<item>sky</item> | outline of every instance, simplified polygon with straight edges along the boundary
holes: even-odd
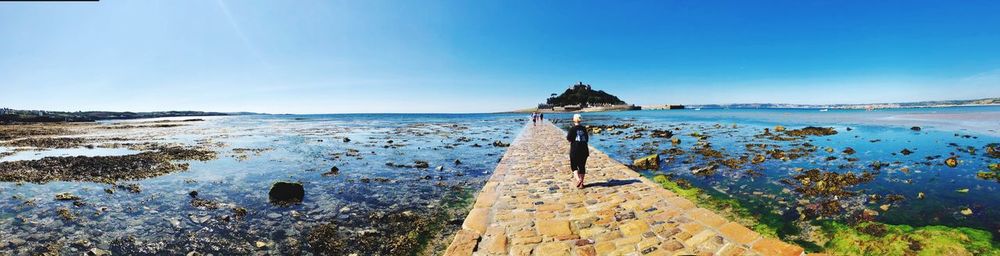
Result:
[[[1000,97],[1000,1],[532,1],[526,0],[492,1],[356,1],[156,0],[144,1],[104,0],[94,3],[48,2],[0,2],[0,106],[18,109],[140,111],[175,110],[246,111],[270,113],[491,112],[529,108],[580,80],[635,104],[791,103],[810,104],[894,102]]]

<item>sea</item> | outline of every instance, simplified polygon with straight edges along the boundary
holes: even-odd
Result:
[[[391,243],[373,245],[365,239],[400,241],[396,237],[409,237],[418,248],[443,249],[433,243],[458,230],[471,199],[489,177],[506,149],[503,143],[512,143],[531,118],[526,114],[506,113],[498,114],[374,114],[211,116],[185,126],[130,130],[108,130],[85,135],[125,138],[130,142],[149,142],[207,146],[219,153],[216,160],[187,162],[187,170],[142,180],[119,182],[138,185],[142,192],[134,193],[117,190],[110,184],[83,182],[14,183],[0,181],[0,235],[7,244],[0,244],[0,254],[34,254],[53,250],[65,253],[81,253],[96,248],[119,254],[186,254],[190,252],[225,254],[273,253],[280,254],[308,253],[317,245],[312,242],[316,228],[333,226],[344,242],[344,252],[392,253]],[[875,173],[874,180],[842,188],[851,195],[838,196],[848,215],[851,210],[878,210],[877,222],[917,226],[936,225],[977,228],[1000,234],[1000,180],[981,179],[979,172],[990,172],[989,165],[1000,161],[986,152],[991,143],[1000,143],[1000,106],[866,110],[772,109],[689,109],[582,113],[585,125],[627,127],[592,134],[591,145],[625,164],[648,154],[661,154],[664,162],[655,170],[636,170],[648,177],[667,174],[717,195],[737,199],[757,211],[766,211],[793,220],[800,218],[802,207],[818,200],[796,191],[795,177],[810,169],[839,173]],[[727,158],[753,158],[759,153],[747,144],[761,144],[783,149],[804,148],[813,150],[793,159],[774,159],[732,167],[719,165],[710,175],[692,173],[718,159],[696,154],[694,150],[707,144]],[[137,154],[129,149],[98,147],[18,151],[0,161],[28,161],[45,157]],[[291,205],[272,205],[267,194],[273,183],[282,181],[302,183],[306,192],[303,202]],[[761,134],[776,132],[777,125],[789,131],[809,126],[833,128],[837,134],[778,141]],[[386,225],[384,216],[400,214],[426,220],[430,228],[415,229],[427,234],[400,231],[407,223]],[[554,113],[544,116],[566,129],[570,114]],[[69,193],[83,198],[77,203],[55,200],[56,193]],[[672,131],[672,138],[650,136],[652,130]],[[246,216],[233,217],[236,208],[246,209]],[[69,220],[59,213],[68,210],[76,218]],[[685,151],[682,155],[664,154],[672,149]],[[950,157],[958,160],[954,168],[945,163]],[[194,198],[213,202],[208,205],[194,203]],[[101,121],[110,124],[138,121]],[[855,153],[842,153],[849,146]]]

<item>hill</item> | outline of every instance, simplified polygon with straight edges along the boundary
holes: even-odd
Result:
[[[580,82],[579,83],[571,86],[564,92],[560,95],[548,98],[546,102],[548,105],[555,106],[578,105],[582,107],[598,105],[621,105],[626,103],[615,96],[607,93],[601,90],[592,90],[591,85]]]

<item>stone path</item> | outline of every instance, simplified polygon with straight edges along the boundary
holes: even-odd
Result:
[[[534,126],[529,124],[507,151],[493,174],[480,193],[461,230],[457,233],[444,255],[803,255],[803,249],[771,238],[763,238],[757,233],[737,223],[731,222],[708,210],[701,208],[648,180],[593,147],[588,162],[587,188],[575,189],[569,167],[568,148],[564,132],[547,121]]]

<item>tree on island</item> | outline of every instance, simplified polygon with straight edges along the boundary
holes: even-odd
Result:
[[[547,99],[547,104],[554,106],[579,105],[583,107],[595,105],[604,105],[608,104],[615,105],[627,104],[615,96],[609,94],[601,90],[592,90],[590,85],[579,82],[576,84],[569,87],[563,94],[556,96],[552,94],[553,96]]]

